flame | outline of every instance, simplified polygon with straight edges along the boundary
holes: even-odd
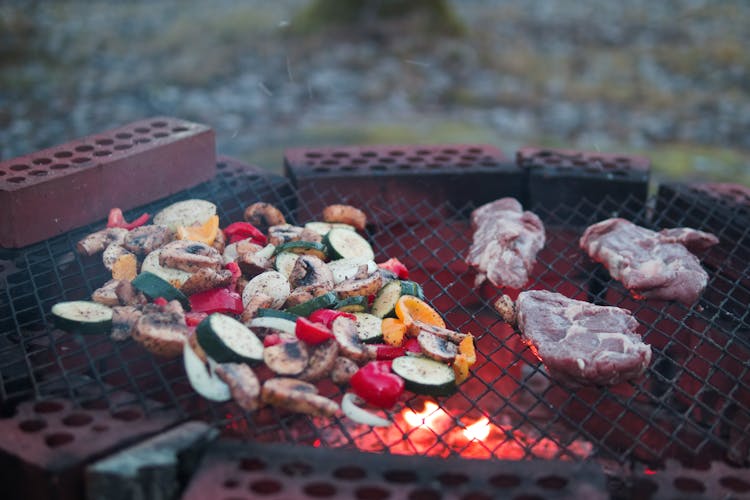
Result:
[[[490,434],[490,423],[488,417],[482,417],[473,423],[465,427],[463,431],[464,436],[470,441],[476,440],[477,441],[484,441]]]
[[[448,415],[435,403],[428,400],[425,404],[424,408],[420,413],[410,409],[405,409],[402,414],[403,419],[413,428],[424,426],[432,428],[439,420],[444,415]]]

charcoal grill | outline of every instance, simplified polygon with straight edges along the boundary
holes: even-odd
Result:
[[[367,233],[379,261],[395,256],[403,262],[450,327],[476,335],[479,358],[468,381],[450,398],[407,397],[393,413],[394,426],[376,430],[341,419],[312,418],[266,407],[249,414],[232,403],[206,402],[191,391],[179,359],[158,359],[131,341],[115,342],[106,337],[76,336],[53,329],[47,313],[57,301],[86,298],[109,277],[98,257],[85,258],[73,253],[77,240],[104,225],[103,219],[20,249],[0,250],[0,388],[4,432],[0,439],[4,470],[44,470],[54,463],[19,453],[13,446],[40,447],[49,455],[66,454],[70,462],[85,463],[134,441],[140,434],[122,431],[139,422],[152,422],[151,433],[186,420],[203,420],[228,435],[253,442],[252,446],[229,445],[225,454],[213,454],[189,491],[236,496],[398,498],[488,498],[503,494],[528,497],[741,496],[750,494],[750,269],[750,191],[739,186],[664,184],[655,195],[647,198],[648,162],[639,158],[524,148],[514,160],[489,145],[444,145],[424,147],[322,148],[288,150],[284,177],[219,156],[213,179],[134,210],[125,217],[155,211],[178,200],[201,197],[217,204],[222,224],[240,220],[245,206],[260,199],[278,206],[293,224],[318,219],[321,207],[333,202],[355,204],[369,214]],[[463,258],[472,238],[467,215],[480,204],[504,196],[515,196],[544,220],[549,241],[540,254],[529,288],[553,290],[572,297],[633,310],[655,357],[642,380],[609,388],[568,389],[551,379],[511,327],[501,322],[491,305],[500,292],[487,285],[477,291]],[[657,301],[637,301],[578,249],[577,238],[587,225],[616,214],[655,229],[686,225],[715,233],[722,243],[702,256],[711,279],[700,303],[693,307]],[[122,439],[69,451],[98,433],[120,432]],[[342,394],[338,387],[322,381],[320,391],[338,400]],[[248,489],[236,472],[260,474]],[[371,476],[354,487],[348,474]],[[300,457],[293,468],[283,459],[291,454]],[[295,476],[295,494],[283,488]],[[530,467],[511,465],[516,461],[529,461]],[[359,460],[372,466],[349,467]]]

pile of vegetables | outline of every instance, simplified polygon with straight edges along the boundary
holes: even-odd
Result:
[[[426,302],[421,285],[409,280],[409,271],[395,256],[377,265],[373,249],[365,237],[366,215],[350,205],[331,205],[324,209],[320,220],[297,226],[288,224],[280,210],[268,203],[255,203],[246,208],[243,221],[220,227],[215,205],[205,200],[188,200],[171,205],[155,215],[151,225],[147,213],[128,224],[119,209],[111,210],[106,228],[81,239],[76,249],[88,257],[101,252],[104,264],[112,273],[112,279],[92,294],[92,300],[57,303],[51,310],[57,328],[84,334],[109,334],[115,340],[133,339],[158,356],[182,356],[190,384],[201,396],[214,401],[234,400],[240,407],[252,411],[264,403],[306,414],[332,416],[338,412],[340,404],[319,394],[315,382],[327,378],[352,390],[343,396],[340,407],[349,418],[370,425],[387,425],[391,422],[362,407],[388,410],[397,404],[405,391],[434,396],[450,396],[467,377],[476,359],[473,336],[448,329],[442,317]],[[264,364],[273,375],[261,384],[255,370]]]

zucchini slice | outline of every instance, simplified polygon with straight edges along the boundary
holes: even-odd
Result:
[[[321,309],[332,308],[336,305],[338,298],[335,292],[328,292],[324,294],[302,303],[286,309],[287,312],[301,316],[307,317],[310,314],[316,310]]]
[[[183,346],[183,361],[188,380],[192,388],[203,397],[212,401],[223,402],[231,399],[231,394],[229,386],[217,376],[214,370],[214,362],[209,359],[208,364],[209,368],[194,351],[189,342],[185,342]]]
[[[332,259],[350,258],[357,257],[365,258],[369,260],[374,260],[374,252],[368,241],[356,232],[340,228],[332,228],[324,237],[323,242],[326,246]]]
[[[140,273],[131,283],[137,289],[143,293],[152,300],[161,297],[169,301],[174,300],[178,300],[186,311],[190,311],[190,303],[188,298],[182,292],[160,277],[150,272],[146,271]]]
[[[312,255],[324,261],[327,257],[326,246],[321,243],[306,241],[293,241],[291,242],[284,243],[276,247],[274,253],[277,255],[286,252],[293,253],[299,255]]]
[[[407,356],[401,356],[393,360],[392,371],[403,378],[405,383],[405,388],[417,394],[437,396],[448,396],[454,393],[457,389],[454,370],[448,365],[425,357]]]
[[[187,227],[198,224],[202,224],[217,213],[216,205],[206,200],[194,199],[181,201],[168,206],[159,212],[154,216],[153,223],[156,225],[166,226],[175,231],[181,226]]]
[[[112,327],[113,310],[107,306],[96,302],[88,301],[69,301],[57,303],[53,306],[51,310],[55,327],[73,333],[92,334],[108,333]]]
[[[299,257],[299,254],[291,252],[281,252],[276,254],[274,262],[274,268],[284,276],[289,277],[294,266],[296,262]]]
[[[296,320],[291,320],[283,318],[268,316],[263,317],[258,317],[251,319],[250,326],[254,328],[267,328],[294,335],[296,330]]]
[[[336,228],[344,229],[352,231],[356,231],[355,227],[348,224],[342,223],[337,223],[317,221],[306,222],[304,228],[314,231],[324,237],[331,229]]]
[[[390,317],[395,317],[395,306],[399,298],[403,295],[413,295],[423,300],[424,294],[420,285],[412,281],[404,280],[394,280],[384,286],[377,295],[372,305],[371,313],[381,318]]]
[[[335,309],[346,312],[350,312],[354,313],[361,312],[366,312],[368,308],[368,300],[366,296],[352,296],[340,300],[335,304]]]
[[[259,308],[256,313],[256,317],[272,317],[284,319],[291,321],[296,322],[298,315],[285,311],[275,309],[265,308]]]
[[[159,261],[161,252],[160,248],[149,253],[144,259],[141,268],[142,273],[147,271],[163,279],[168,282],[173,286],[177,288],[181,287],[193,274],[179,269],[162,266]]]
[[[359,272],[362,265],[367,265],[367,274],[369,275],[378,270],[376,263],[371,259],[355,257],[353,258],[348,258],[331,261],[327,264],[333,275],[335,284],[354,278]]]
[[[354,313],[356,320],[357,332],[360,339],[365,343],[379,343],[383,341],[382,324],[382,319],[368,313]]]
[[[196,328],[196,334],[198,342],[207,355],[219,363],[243,362],[251,364],[259,362],[263,359],[263,344],[251,330],[237,320],[223,314],[215,313],[202,320]]]

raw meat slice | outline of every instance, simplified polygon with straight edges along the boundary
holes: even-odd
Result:
[[[594,260],[603,264],[613,278],[619,281],[637,298],[646,298],[666,300],[676,300],[689,305],[697,302],[708,282],[708,276],[696,257],[687,249],[704,250],[717,243],[718,239],[712,234],[688,228],[667,229],[657,232],[641,227],[621,218],[613,218],[599,222],[587,228],[580,240],[580,246]]]
[[[466,259],[467,264],[478,270],[474,286],[479,287],[487,278],[495,287],[507,287],[519,289],[526,285],[529,280],[529,274],[533,268],[538,251],[542,249],[545,243],[545,231],[541,219],[531,212],[524,211],[520,203],[514,198],[503,198],[478,207],[472,213],[471,218],[473,230],[473,240]]]
[[[515,304],[515,320],[523,340],[544,364],[550,376],[567,385],[613,385],[636,378],[644,373],[650,363],[652,354],[650,346],[644,343],[635,331],[639,324],[629,311],[621,308],[597,305],[568,298],[560,294],[547,291],[533,290],[520,293]]]

